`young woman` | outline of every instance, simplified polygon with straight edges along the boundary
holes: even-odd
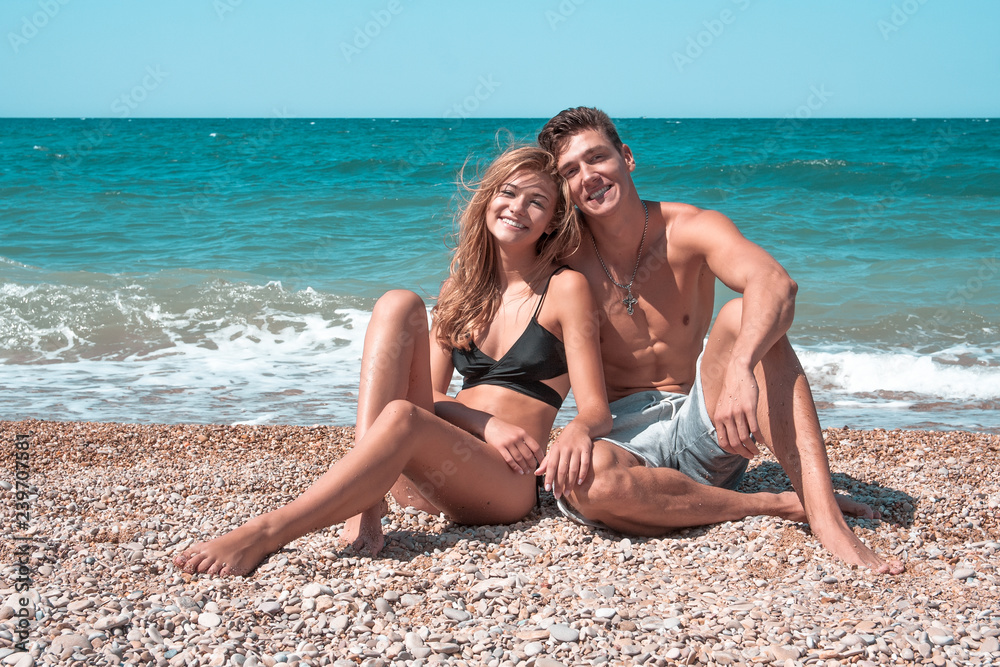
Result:
[[[226,575],[246,575],[270,553],[303,535],[347,520],[344,539],[375,554],[384,545],[380,520],[386,509],[383,495],[390,490],[397,502],[444,514],[460,524],[514,523],[530,512],[536,501],[535,475],[545,475],[546,487],[559,495],[588,475],[591,439],[606,433],[611,423],[599,354],[597,311],[585,278],[557,263],[579,245],[579,229],[567,196],[561,188],[552,156],[535,146],[508,149],[487,168],[460,217],[459,242],[435,308],[433,330],[428,333],[425,306],[416,294],[400,290],[388,292],[377,302],[365,338],[354,448],[294,501],[209,542],[196,544],[174,559],[184,571]],[[572,384],[579,412],[546,454],[546,443],[557,411]],[[455,368],[466,380],[454,399],[445,394]]]

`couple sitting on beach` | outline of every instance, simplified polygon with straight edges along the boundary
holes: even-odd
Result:
[[[537,146],[513,148],[499,156],[480,179],[460,217],[459,240],[428,331],[425,307],[418,295],[397,289],[377,302],[364,342],[354,447],[296,500],[209,542],[194,545],[174,559],[187,572],[246,575],[270,553],[306,533],[346,521],[343,537],[356,547],[376,554],[384,544],[381,525],[387,491],[398,501],[467,524],[512,523],[527,515],[537,502],[535,476],[541,476],[564,514],[577,521],[634,535],[657,536],[678,528],[766,515],[807,522],[825,547],[844,561],[884,573],[901,573],[902,564],[883,560],[853,534],[842,515],[874,518],[871,508],[834,493],[825,446],[807,380],[785,334],[792,322],[796,285],[778,263],[719,213],[682,204],[641,200],[631,178],[636,161],[605,113],[583,107],[565,110],[545,124]],[[766,443],[790,478],[794,493],[742,493],[734,491],[760,443]],[[554,418],[571,385],[579,412],[545,451]],[[743,296],[723,305],[710,331],[716,278]],[[465,380],[455,399],[445,395],[455,369]]]

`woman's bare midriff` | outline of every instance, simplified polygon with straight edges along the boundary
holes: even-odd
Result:
[[[492,385],[479,385],[474,387],[460,391],[456,397],[458,401],[469,407],[492,415],[524,429],[544,447],[548,442],[551,427],[557,412],[555,408],[538,400],[503,387]]]

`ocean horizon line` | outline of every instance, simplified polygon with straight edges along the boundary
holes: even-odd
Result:
[[[782,116],[612,116],[612,118],[626,120],[717,121],[777,121],[792,120],[803,123],[820,122],[838,122],[854,120],[967,121],[1000,121],[1000,116],[850,116],[812,118],[800,118],[792,114]],[[273,120],[276,115],[262,116],[76,116],[72,115],[60,116],[10,116],[0,115],[0,120],[111,120],[116,121],[179,120]],[[469,117],[457,116],[376,116],[365,115],[361,116],[284,116],[288,119],[313,121],[320,120],[392,120],[487,121],[504,121],[508,120],[527,121],[547,120],[552,117],[537,116]]]

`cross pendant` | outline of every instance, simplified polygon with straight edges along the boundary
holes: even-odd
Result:
[[[633,306],[636,302],[637,304],[637,300],[632,294],[630,289],[628,294],[621,302],[626,306],[627,312],[631,317],[634,311]]]

